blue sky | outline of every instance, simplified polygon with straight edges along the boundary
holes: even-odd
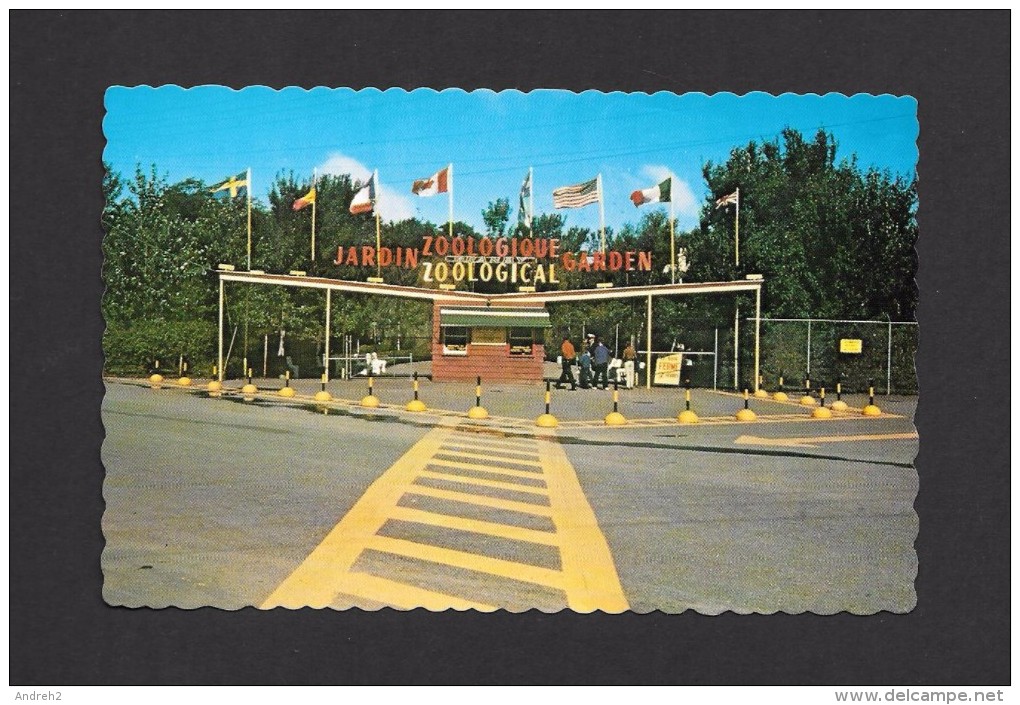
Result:
[[[856,154],[861,165],[912,177],[917,163],[917,103],[912,97],[822,95],[642,94],[555,91],[436,91],[247,88],[239,91],[216,86],[189,88],[111,87],[106,94],[104,159],[125,176],[154,164],[173,181],[196,177],[212,184],[251,167],[255,198],[265,201],[272,181],[282,171],[310,181],[312,173],[349,173],[361,179],[377,168],[382,186],[380,211],[386,220],[415,216],[440,224],[447,220],[447,196],[424,198],[411,194],[411,181],[431,175],[449,163],[454,164],[454,217],[483,230],[480,211],[492,200],[509,197],[515,219],[520,185],[530,166],[534,168],[535,213],[553,212],[552,189],[603,176],[606,226],[618,227],[661,205],[632,206],[629,194],[674,175],[674,207],[680,229],[692,227],[708,194],[700,172],[705,161],[723,162],[733,147],[774,138],[788,125],[811,137],[820,127],[833,132],[839,145],[838,160]],[[563,211],[568,226],[599,227],[598,206]]]

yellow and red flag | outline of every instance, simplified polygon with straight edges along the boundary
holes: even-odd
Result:
[[[305,195],[295,201],[292,207],[295,212],[315,203],[316,199],[316,188],[313,186]]]

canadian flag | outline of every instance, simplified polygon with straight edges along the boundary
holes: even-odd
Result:
[[[450,173],[453,165],[450,165],[430,177],[413,181],[411,190],[413,194],[424,197],[436,195],[440,193],[445,193],[449,191]]]

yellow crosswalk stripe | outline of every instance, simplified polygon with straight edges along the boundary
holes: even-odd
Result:
[[[366,547],[378,551],[490,574],[554,588],[565,589],[566,584],[564,574],[560,571],[502,559],[385,536],[373,536],[368,539]]]
[[[559,542],[555,532],[543,531],[499,523],[431,512],[413,508],[398,506],[391,510],[391,518],[411,522],[484,534],[496,537],[550,546],[558,546]]]
[[[435,611],[445,610],[451,608],[457,610],[475,609],[486,612],[496,611],[497,607],[489,604],[467,600],[454,596],[429,590],[360,572],[352,572],[342,575],[336,586],[339,593],[383,603],[403,609],[412,609],[420,607]]]
[[[470,452],[450,450],[444,448],[439,451],[441,455],[448,455],[494,462],[536,467],[542,467],[542,463],[538,461],[525,459],[513,458],[509,458],[505,456],[490,454],[485,454]]]
[[[488,466],[477,463],[472,463],[460,462],[453,460],[448,460],[441,458],[435,458],[428,461],[427,466],[433,466],[469,470],[479,472],[531,479],[542,479],[542,474],[535,471],[518,470],[496,466]]]
[[[532,494],[540,496],[548,496],[545,488],[531,486],[467,476],[423,470],[419,476],[446,481],[455,482],[496,489]]]
[[[552,509],[547,506],[497,498],[487,496],[442,489],[421,485],[409,485],[402,488],[409,494],[449,500],[478,505],[498,509],[513,511],[547,517],[551,517],[553,513]]]
[[[519,455],[531,458],[539,458],[539,451],[525,450],[522,448],[496,448],[491,445],[480,443],[471,443],[464,441],[449,441],[443,445],[443,452],[464,450],[463,451],[469,453],[483,453],[487,451],[489,455],[507,456],[508,455]],[[506,458],[510,460],[513,458]]]

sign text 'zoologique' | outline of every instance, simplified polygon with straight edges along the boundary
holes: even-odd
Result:
[[[568,272],[587,272],[650,271],[652,267],[651,251],[560,252],[560,239],[456,236],[424,236],[421,247],[338,246],[334,265],[413,269],[420,268],[424,282],[496,281],[526,284],[557,283],[557,266]]]

